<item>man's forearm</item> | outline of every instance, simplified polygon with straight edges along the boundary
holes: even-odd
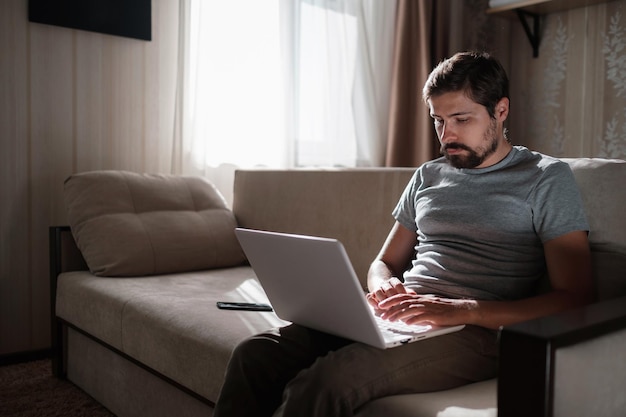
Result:
[[[392,321],[402,320],[410,324],[429,323],[436,325],[448,325],[469,324],[493,329],[497,329],[502,326],[524,321],[552,314],[585,305],[590,301],[590,297],[573,291],[560,290],[521,300],[513,301],[485,301],[469,299],[453,299],[431,295],[419,295],[414,293],[397,291],[393,296],[388,297],[376,298],[379,302],[378,307],[382,312],[381,317]]]
[[[383,283],[387,281],[394,276],[396,276],[392,270],[388,266],[388,265],[381,260],[377,259],[370,266],[368,273],[367,281],[368,289],[370,292],[374,291],[380,287]]]
[[[468,324],[473,324],[488,328],[497,329],[501,326],[507,325],[553,314],[563,311],[583,306],[591,302],[593,298],[588,294],[580,294],[569,291],[562,290],[551,292],[522,300],[506,302],[498,301],[476,301],[475,307],[468,312]]]

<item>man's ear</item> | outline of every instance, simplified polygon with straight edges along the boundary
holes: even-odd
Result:
[[[495,107],[495,117],[497,121],[503,122],[507,119],[509,112],[509,102],[510,104],[509,98],[505,97],[502,97],[498,102]]]

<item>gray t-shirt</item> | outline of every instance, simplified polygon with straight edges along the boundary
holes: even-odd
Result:
[[[579,191],[569,166],[565,163],[516,145],[504,160],[490,167],[477,169],[456,169],[443,158],[426,163],[418,169],[409,183],[393,213],[397,221],[419,236],[412,268],[404,274],[405,284],[419,293],[430,293],[456,298],[464,297],[487,300],[509,300],[523,298],[531,294],[537,281],[546,270],[542,243],[570,232],[588,229]]]

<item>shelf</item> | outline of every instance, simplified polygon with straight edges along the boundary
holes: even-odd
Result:
[[[522,10],[526,12],[541,15],[559,12],[577,8],[590,6],[607,2],[611,0],[520,0],[508,4],[487,9],[487,14],[501,14],[508,17],[515,17],[516,13],[515,10]]]
[[[605,3],[612,0],[519,0],[504,5],[488,8],[486,12],[488,14],[498,15],[509,18],[513,18],[517,17],[524,29],[533,50],[533,57],[538,57],[540,40],[540,16],[542,15],[595,5],[596,4]]]

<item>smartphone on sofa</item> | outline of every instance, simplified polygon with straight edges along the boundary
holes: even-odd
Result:
[[[234,302],[218,301],[216,306],[220,309],[236,310],[255,311],[273,311],[272,307],[268,304],[262,303],[238,302]]]

